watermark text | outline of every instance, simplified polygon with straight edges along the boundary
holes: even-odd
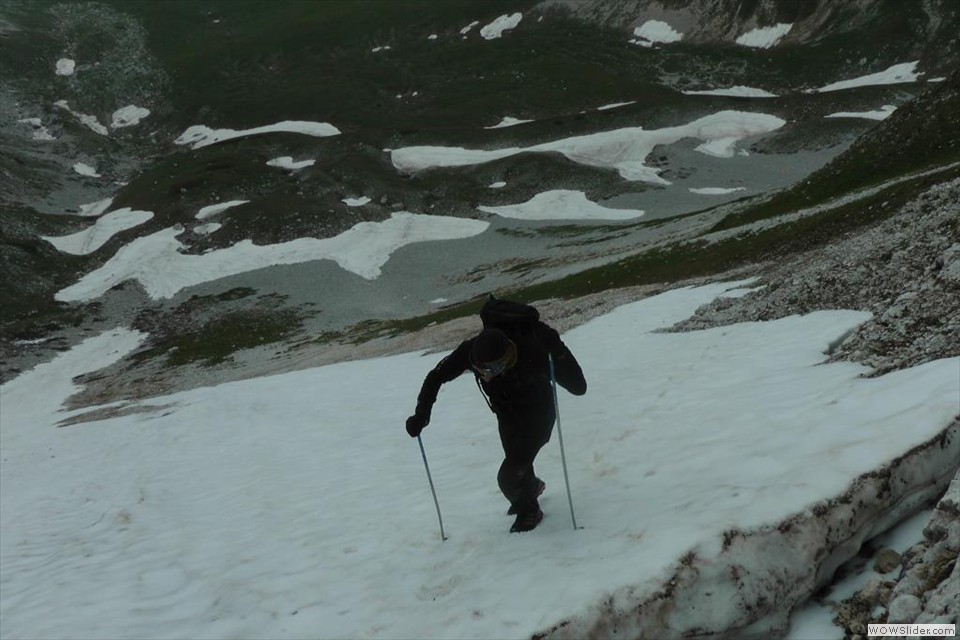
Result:
[[[943,638],[956,636],[956,625],[952,624],[934,624],[930,623],[924,624],[914,623],[916,624],[868,624],[868,637],[938,637]]]

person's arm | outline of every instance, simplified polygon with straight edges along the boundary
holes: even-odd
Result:
[[[556,382],[569,392],[575,395],[585,395],[587,388],[587,383],[581,368],[578,362],[569,349],[563,342],[556,330],[540,321],[538,328],[541,344],[545,347],[553,358],[554,364],[554,370]]]
[[[407,419],[406,426],[408,433],[415,438],[429,423],[433,405],[442,385],[456,378],[468,369],[469,363],[469,354],[472,342],[470,339],[461,343],[458,347],[439,362],[426,376],[417,399],[417,404],[414,414]]]

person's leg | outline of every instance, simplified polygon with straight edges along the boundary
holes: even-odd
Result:
[[[534,474],[535,480],[537,485],[535,491],[535,497],[537,498],[545,492],[546,486],[545,482]],[[511,516],[517,515],[517,511],[515,507],[511,504],[506,513],[506,515]]]
[[[505,457],[498,473],[498,484],[503,494],[511,504],[510,512],[519,515],[532,512],[539,512],[539,505],[537,499],[543,489],[543,482],[536,476],[533,466],[534,459],[542,446],[549,440],[553,422],[553,410],[546,410],[533,415],[521,416],[513,416],[499,419],[499,429]]]
[[[530,459],[529,473],[532,478],[532,498],[536,499],[545,490],[545,484],[536,474],[534,467],[534,462],[539,450],[549,442],[555,421],[555,410],[552,404],[541,404],[524,417],[525,429],[527,436],[527,451]]]
[[[508,456],[501,465],[498,475],[498,483],[503,493],[511,503],[510,511],[517,516],[510,530],[512,532],[524,532],[532,530],[539,524],[543,517],[537,498],[539,481],[535,476],[530,461],[514,461]]]
[[[538,480],[534,475],[531,463],[527,460],[517,460],[506,457],[500,467],[497,479],[501,491],[509,502],[513,513],[523,513],[538,508],[537,500]]]

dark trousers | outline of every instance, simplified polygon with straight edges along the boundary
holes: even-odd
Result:
[[[534,461],[539,451],[550,439],[555,419],[555,410],[552,403],[498,412],[498,426],[505,457],[498,473],[498,483],[500,490],[518,514],[530,512],[539,508],[536,494],[538,482],[533,466]]]

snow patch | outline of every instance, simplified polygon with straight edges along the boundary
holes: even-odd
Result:
[[[342,199],[345,204],[350,207],[356,207],[363,206],[371,202],[371,198],[364,196],[357,198],[350,198],[350,197]]]
[[[774,26],[754,29],[742,35],[736,39],[736,43],[743,46],[754,48],[770,48],[774,46],[786,35],[791,31],[793,23],[779,23]]]
[[[42,123],[41,118],[25,118],[18,121],[28,125],[33,129],[32,136],[34,140],[45,141],[51,141],[56,139]]]
[[[417,146],[391,150],[391,161],[400,172],[409,174],[432,168],[464,166],[480,164],[526,152],[560,153],[572,161],[589,166],[616,169],[624,179],[645,181],[657,184],[671,184],[659,176],[659,169],[644,165],[645,158],[657,145],[674,143],[684,138],[691,137],[706,141],[698,148],[701,152],[720,157],[732,157],[736,143],[745,138],[773,131],[783,126],[787,122],[773,115],[752,112],[722,111],[683,125],[655,130],[646,130],[641,127],[626,128],[573,137],[526,147],[515,147],[500,149],[470,149],[456,147]]]
[[[102,267],[82,277],[77,283],[58,292],[55,299],[66,302],[94,299],[121,282],[134,279],[139,281],[152,299],[170,298],[184,288],[236,274],[271,266],[327,259],[333,260],[342,268],[369,280],[376,279],[392,253],[400,247],[417,242],[464,238],[482,233],[490,224],[481,221],[397,212],[389,219],[381,222],[360,222],[345,232],[328,239],[303,238],[274,245],[256,245],[247,239],[231,247],[199,255],[181,253],[184,246],[176,238],[183,230],[179,228],[169,228],[135,240],[122,248]]]
[[[719,89],[690,91],[682,91],[686,95],[702,95],[732,97],[757,98],[771,98],[778,97],[777,94],[772,93],[762,89],[738,85],[732,87]]]
[[[73,381],[76,377],[108,366],[135,349],[147,338],[147,334],[123,328],[118,328],[87,339],[49,362],[41,364],[0,386],[0,404],[4,409],[3,447],[5,452],[12,451],[11,446],[14,442],[29,448],[40,443],[52,444],[59,439],[54,429],[36,428],[41,426],[52,427],[65,415],[61,413],[63,404],[81,388]],[[31,490],[9,494],[2,486],[4,499],[1,503],[6,514],[7,500],[15,495],[30,502],[31,497],[44,496],[45,490],[36,484]],[[37,401],[38,392],[42,395],[43,401]],[[24,448],[16,446],[22,456]],[[19,455],[17,462],[24,463]]]
[[[703,195],[722,195],[745,190],[745,187],[728,188],[710,187],[706,187],[702,188],[689,188],[688,190],[692,193]]]
[[[75,111],[70,108],[69,103],[65,100],[59,100],[53,105],[66,111],[78,119],[84,126],[101,135],[107,136],[109,133],[106,127],[100,123],[96,116],[80,113]]]
[[[208,235],[222,228],[222,225],[219,223],[206,223],[204,224],[198,225],[193,228],[193,232],[199,235]]]
[[[884,105],[881,109],[862,112],[838,112],[823,116],[826,118],[861,118],[882,121],[891,115],[897,108],[892,105]]]
[[[97,219],[95,223],[89,228],[77,233],[65,236],[55,237],[42,236],[43,239],[49,242],[61,252],[76,255],[87,255],[96,251],[119,232],[136,227],[148,221],[154,216],[153,212],[136,210],[126,207],[108,213]]]
[[[508,116],[504,116],[498,124],[492,126],[484,127],[486,129],[495,129],[509,127],[514,126],[525,123],[531,122],[534,120],[526,119],[519,119],[512,117]]]
[[[740,138],[735,136],[729,136],[711,140],[696,147],[695,150],[705,154],[720,158],[730,158],[734,156],[736,151],[735,146]]]
[[[623,209],[614,209],[603,207],[589,200],[583,192],[570,190],[553,190],[537,194],[529,201],[515,205],[495,206],[478,206],[479,210],[509,218],[529,220],[629,220],[641,217],[645,212],[641,210]]]
[[[636,40],[632,42],[646,46],[651,46],[655,43],[670,43],[682,41],[683,34],[675,30],[666,22],[655,20],[649,20],[641,26],[634,29],[634,33]]]
[[[626,102],[622,102],[607,104],[596,108],[599,111],[609,110],[637,103],[635,101],[630,101]]]
[[[77,174],[88,177],[103,177],[97,172],[96,168],[82,162],[76,162],[72,168]]]
[[[55,73],[59,76],[70,76],[74,74],[76,66],[76,64],[74,60],[67,58],[61,58],[56,62]]]
[[[111,126],[115,129],[133,126],[138,124],[151,113],[149,109],[133,105],[129,105],[116,110],[112,115],[112,122]]]
[[[291,156],[283,156],[266,161],[266,165],[277,167],[293,171],[305,168],[314,165],[316,161],[312,159],[299,161],[295,161]]]
[[[202,207],[194,217],[199,220],[204,220],[219,214],[230,208],[245,204],[250,201],[244,200],[232,200]]]
[[[112,204],[113,200],[112,198],[106,198],[106,199],[91,203],[80,205],[78,215],[86,217],[94,217],[99,216],[108,210]]]
[[[883,71],[829,84],[817,90],[819,92],[827,92],[867,86],[885,85],[914,82],[924,73],[915,71],[919,61],[894,65]]]
[[[522,13],[517,12],[509,15],[502,15],[489,24],[485,26],[480,30],[480,34],[484,39],[489,40],[500,38],[505,31],[513,29],[519,24],[522,18]]]
[[[195,149],[233,139],[266,133],[286,132],[302,134],[317,137],[331,136],[340,134],[340,130],[328,123],[301,121],[284,121],[279,123],[243,130],[221,129],[214,129],[201,125],[195,125],[190,127],[173,142],[179,145],[189,145]]]

